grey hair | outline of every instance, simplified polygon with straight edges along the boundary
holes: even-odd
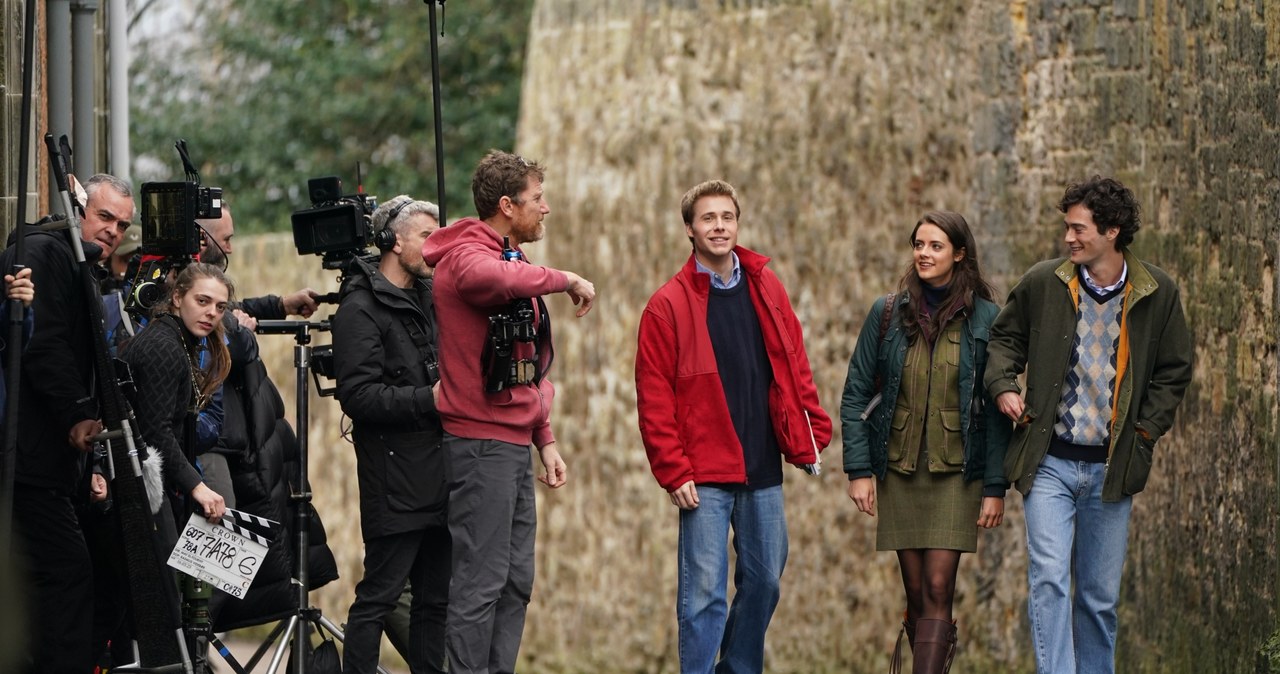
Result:
[[[436,204],[426,201],[415,200],[407,195],[399,195],[378,206],[371,218],[374,231],[380,231],[388,225],[387,221],[392,211],[403,205],[398,212],[394,221],[390,223],[393,231],[400,233],[411,215],[427,214],[438,222],[440,218],[439,208]]]
[[[87,198],[91,199],[96,191],[101,187],[105,185],[110,187],[116,192],[122,196],[132,198],[133,194],[129,182],[117,177],[104,173],[100,173],[92,176],[88,179],[83,184]]]

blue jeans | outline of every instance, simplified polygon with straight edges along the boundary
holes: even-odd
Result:
[[[757,490],[729,490],[700,485],[696,488],[700,506],[692,510],[681,510],[678,550],[679,575],[677,608],[681,673],[688,674],[763,672],[765,633],[780,596],[780,580],[789,550],[781,486]],[[729,526],[733,529],[732,543],[737,559],[734,575],[735,594],[732,606],[726,610]],[[716,663],[717,651],[721,659]]]
[[[1127,543],[1128,525],[1132,502],[1130,496],[1116,503],[1103,503],[1101,497],[1106,464],[1072,461],[1046,455],[1038,470],[1031,490],[1024,500],[1029,562],[1028,569],[1029,588],[1028,607],[1038,672],[1042,674],[1059,673],[1107,674],[1113,672],[1117,621],[1117,607]]]

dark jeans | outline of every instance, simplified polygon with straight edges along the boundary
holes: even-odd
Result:
[[[29,636],[28,654],[31,659],[26,671],[43,674],[85,674],[93,669],[93,655],[91,646],[93,626],[93,570],[85,540],[71,499],[52,490],[18,484],[14,493],[14,527],[20,548],[17,557],[27,581],[25,585]]]
[[[397,600],[408,581],[413,593],[410,615],[409,653],[405,655],[414,674],[443,672],[445,657],[444,641],[450,573],[451,550],[449,532],[442,526],[418,531],[379,537],[365,542],[365,575],[356,588],[356,598],[349,611],[345,633],[343,667],[347,674],[373,673],[377,669],[384,619],[395,609]]]

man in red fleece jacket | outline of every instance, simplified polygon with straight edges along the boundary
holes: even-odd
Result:
[[[765,634],[780,595],[780,579],[789,550],[782,492],[782,459],[816,474],[817,454],[831,439],[832,422],[820,405],[803,342],[802,329],[780,280],[765,266],[769,258],[737,245],[739,206],[734,188],[722,180],[701,183],[683,195],[680,209],[694,251],[683,268],[653,295],[641,316],[636,363],[637,408],[641,434],[654,475],[680,513],[678,601],[680,672],[763,672]],[[729,527],[737,557],[733,606],[726,607]]]
[[[450,674],[513,672],[534,577],[535,508],[529,445],[536,447],[545,472],[537,479],[553,489],[566,484],[566,465],[557,449],[549,421],[554,388],[546,376],[552,357],[549,317],[539,296],[564,291],[578,306],[578,318],[590,311],[596,295],[593,284],[575,273],[529,264],[519,246],[543,238],[543,219],[550,211],[543,192],[544,168],[515,154],[493,150],[481,160],[472,177],[472,192],[479,219],[465,218],[430,235],[422,250],[427,263],[435,268],[433,298],[442,329],[439,339],[440,389],[436,404],[445,431],[444,446],[450,469],[449,522],[453,555],[446,637]],[[491,316],[506,316],[495,321],[507,337],[495,356],[491,338]],[[500,367],[483,367],[497,361]]]

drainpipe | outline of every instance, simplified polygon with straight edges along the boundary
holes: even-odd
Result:
[[[95,87],[96,73],[95,15],[99,5],[98,0],[71,0],[72,72],[73,97],[72,101],[73,121],[73,135],[72,144],[77,177],[85,179],[98,172],[99,164],[96,158]]]
[[[70,0],[46,0],[47,84],[48,115],[49,131],[57,138],[72,132],[71,28],[70,23]],[[50,204],[58,204],[60,199],[55,181],[49,180]],[[41,148],[33,154],[47,164],[49,158]],[[43,142],[36,147],[43,148]]]
[[[126,181],[130,180],[130,167],[128,75],[128,69],[131,58],[128,40],[128,10],[125,0],[109,0],[107,4],[108,46],[108,76],[107,85],[108,93],[109,125],[108,138],[109,144],[106,171]]]

